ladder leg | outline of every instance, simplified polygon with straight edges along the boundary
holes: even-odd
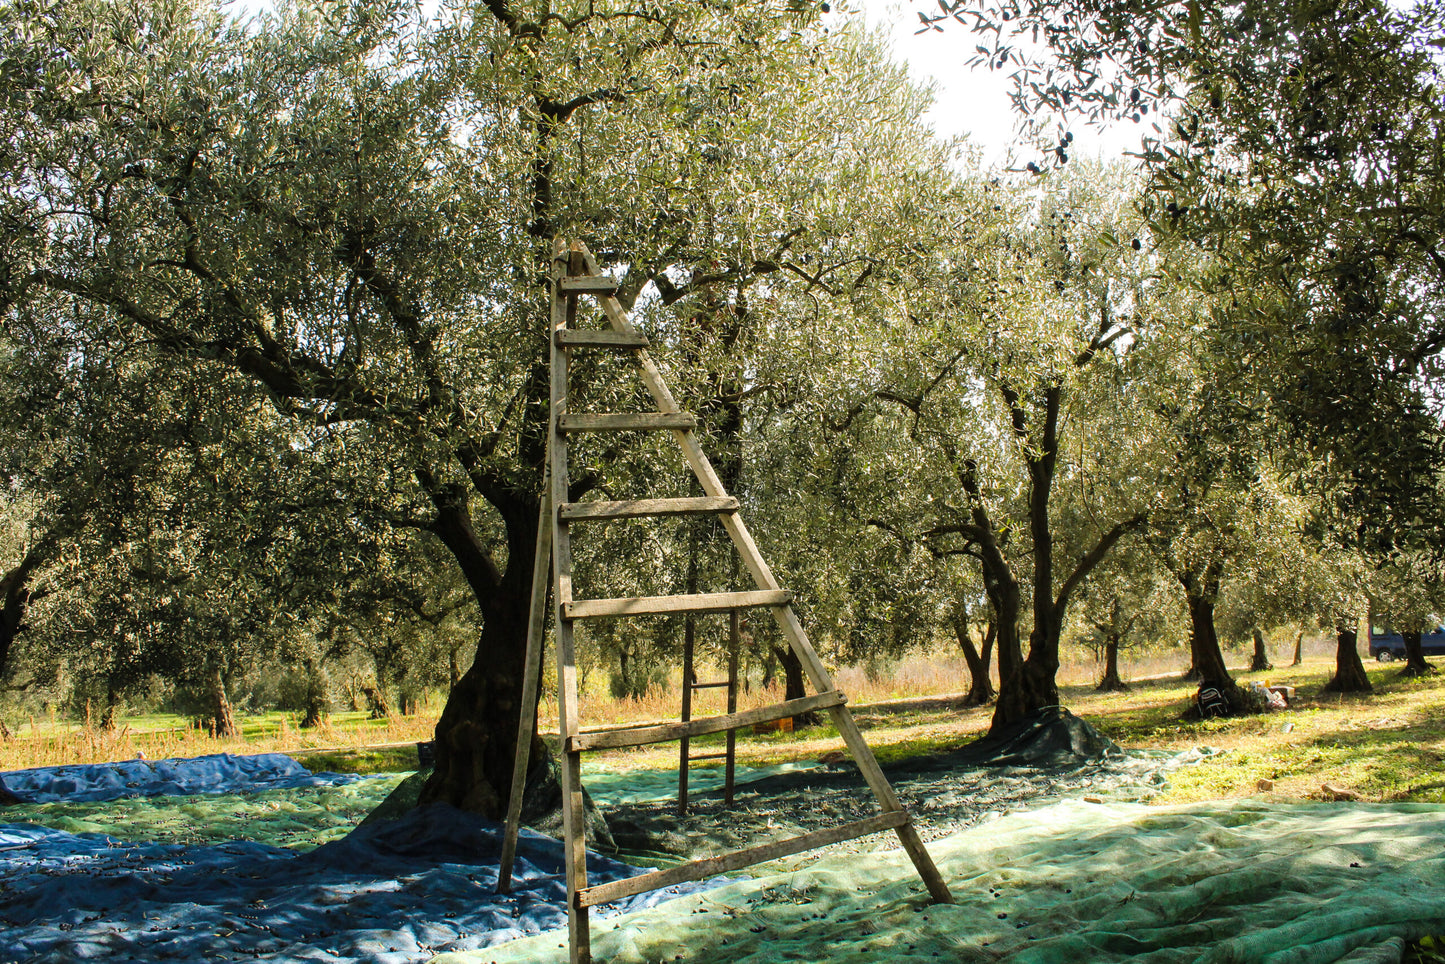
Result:
[[[585,828],[586,818],[580,772],[580,751],[565,751],[568,737],[579,735],[577,704],[578,693],[571,625],[559,619],[555,625],[558,640],[559,702],[564,748],[561,764],[565,869],[567,885],[571,964],[590,964],[590,926],[587,908],[579,905],[578,894],[587,887]]]
[[[589,910],[580,903],[580,893],[587,888],[585,824],[586,819],[580,769],[580,751],[567,749],[580,733],[577,672],[572,622],[564,618],[564,606],[572,601],[572,567],[568,526],[556,511],[551,513],[554,616],[558,686],[559,729],[562,741],[561,771],[563,831],[571,964],[591,964]],[[554,509],[567,501],[569,481],[566,441],[558,433],[558,419],[568,412],[568,361],[554,334],[573,325],[577,304],[564,298],[560,291],[560,277],[580,271],[580,255],[574,253],[565,260],[566,247],[555,240],[551,269],[552,284],[551,315],[552,328],[549,447],[552,503]]]
[[[839,706],[829,710],[832,719],[861,773],[885,812],[899,811],[903,808],[847,707]],[[788,605],[773,608],[774,616],[787,641],[801,661],[805,671],[813,684],[820,692],[834,688],[832,680],[806,635],[792,607]],[[935,902],[952,903],[952,896],[910,820],[896,829],[901,843]]]
[[[739,610],[735,609],[729,612],[728,684],[727,691],[727,713],[731,715],[737,711],[738,668],[741,638],[741,618]],[[729,729],[726,734],[726,763],[724,793],[724,804],[728,807],[733,806],[735,791],[736,740],[736,729]]]
[[[541,668],[547,596],[550,585],[551,521],[548,471],[544,469],[543,488],[536,541],[522,698],[515,759],[497,883],[498,893],[509,893],[517,845],[525,784],[530,762],[531,737],[534,730]]]
[[[903,808],[846,706],[831,708],[830,715],[884,812],[899,811]],[[895,829],[901,844],[913,863],[935,903],[952,904],[954,899],[910,819]]]
[[[681,722],[687,723],[692,717],[693,684],[696,676],[694,669],[695,643],[695,618],[693,614],[685,616],[681,703]],[[688,805],[690,752],[690,740],[685,734],[680,740],[677,801],[676,812],[678,816],[686,816]]]

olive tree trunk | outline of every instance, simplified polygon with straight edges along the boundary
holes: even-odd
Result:
[[[1337,642],[1336,671],[1334,676],[1323,688],[1323,692],[1346,693],[1365,693],[1372,692],[1372,686],[1366,673],[1358,649],[1358,635],[1355,626],[1347,622],[1342,622],[1337,625],[1336,636]]]
[[[1401,672],[1401,677],[1417,677],[1431,674],[1435,672],[1434,668],[1427,662],[1423,653],[1422,640],[1422,633],[1416,630],[1402,632],[1406,655],[1406,663]]]
[[[1250,672],[1260,672],[1272,669],[1273,665],[1269,660],[1264,638],[1260,629],[1256,626],[1252,631],[1254,650],[1250,668]]]
[[[1102,679],[1096,688],[1098,692],[1121,692],[1128,691],[1129,687],[1121,678],[1118,670],[1119,636],[1114,633],[1107,637],[1105,645],[1105,667]]]

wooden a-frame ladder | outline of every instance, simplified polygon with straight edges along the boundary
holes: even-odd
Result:
[[[792,607],[792,595],[780,587],[741,519],[738,500],[727,493],[695,437],[695,418],[682,412],[645,349],[649,341],[635,329],[616,297],[616,282],[603,274],[585,244],[556,240],[550,267],[551,396],[548,462],[537,541],[519,737],[497,888],[504,893],[510,887],[542,660],[542,643],[548,587],[553,590],[560,732],[565,869],[572,964],[590,963],[589,907],[891,829],[895,831],[934,901],[951,902],[951,894],[805,633]],[[878,816],[596,886],[587,883],[580,759],[583,751],[658,743],[719,732],[826,709],[881,807]],[[670,724],[584,732],[580,728],[573,623],[578,620],[687,612],[720,612],[742,608],[768,608],[800,662],[816,694],[752,710]],[[574,599],[569,526],[590,521],[710,513],[719,517],[757,588],[753,591],[610,599]],[[579,432],[672,430],[704,492],[704,497],[611,501],[568,502],[567,438]],[[579,349],[630,352],[659,411],[644,413],[583,414],[570,411],[568,403],[568,354]],[[598,298],[611,330],[574,328],[580,295]]]

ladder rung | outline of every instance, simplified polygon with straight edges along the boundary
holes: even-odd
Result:
[[[839,691],[833,691],[727,715],[661,724],[656,726],[623,728],[582,733],[566,739],[566,750],[570,752],[644,745],[721,732],[843,705],[847,698]]]
[[[579,908],[594,906],[685,882],[698,880],[851,839],[907,825],[910,821],[906,811],[896,810],[840,826],[717,856],[705,858],[675,867],[582,889],[577,892],[576,903]]]
[[[613,279],[604,275],[594,276],[570,276],[559,279],[561,294],[568,295],[590,294],[597,295],[614,295],[617,289],[617,282]]]
[[[733,496],[653,499],[625,501],[598,501],[579,503],[565,503],[560,506],[559,518],[565,521],[596,520],[693,514],[735,512],[739,507],[738,500]]]
[[[571,601],[563,603],[563,618],[570,620],[617,616],[652,615],[670,613],[700,612],[787,605],[791,603],[793,593],[783,590],[761,590],[757,591],[622,598]]]
[[[730,685],[728,681],[697,683],[689,684],[691,689],[697,690],[700,689],[708,689],[713,688],[726,687]]]
[[[725,752],[716,753],[693,755],[689,756],[689,761],[692,762],[719,759],[725,759],[730,755]]]
[[[561,432],[644,431],[670,429],[690,430],[696,428],[696,420],[692,415],[684,413],[617,413],[613,414],[589,414],[561,415],[558,420],[558,427]]]
[[[587,330],[560,328],[555,331],[556,345],[565,348],[588,347],[623,349],[635,349],[648,347],[650,342],[647,337],[638,333],[622,332],[610,330]]]

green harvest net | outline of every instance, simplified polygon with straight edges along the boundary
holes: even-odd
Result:
[[[951,906],[931,905],[910,863],[886,835],[855,843],[856,853],[830,855],[801,869],[765,875],[593,925],[594,957],[609,964],[669,961],[748,962],[1005,961],[1033,964],[1048,962],[1179,961],[1321,964],[1328,962],[1399,961],[1405,941],[1445,932],[1445,807],[1416,804],[1282,804],[1250,800],[1167,807],[1070,800],[1032,811],[996,818],[928,844],[957,901]],[[440,955],[433,964],[565,961],[566,932],[551,933],[470,953]]]

